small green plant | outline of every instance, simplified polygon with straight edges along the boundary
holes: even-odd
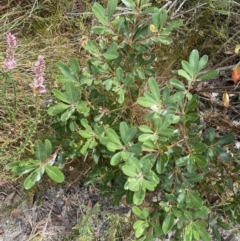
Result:
[[[60,167],[62,166],[61,163],[62,162],[61,158],[62,156],[60,151],[60,147],[56,149],[54,153],[52,153],[52,146],[50,140],[45,140],[45,143],[39,140],[35,141],[35,154],[36,160],[31,158],[7,164],[6,166],[6,170],[11,170],[14,174],[19,175],[26,174],[32,172],[24,181],[24,188],[29,189],[33,187],[35,183],[39,181],[46,170],[47,175],[55,182],[60,183],[64,181],[64,176],[62,172],[55,166],[52,165],[57,161]]]
[[[101,213],[100,206],[101,205],[97,204],[90,210],[86,207],[84,208],[84,212],[87,212],[81,215],[81,224],[78,224],[72,228],[75,230],[76,234],[78,237],[78,239],[76,240],[83,241],[94,240],[94,230],[92,229],[93,225],[93,223],[98,225],[96,217],[98,215]],[[82,225],[83,224],[85,225]]]
[[[93,32],[100,37],[95,40],[82,40],[82,46],[90,56],[87,67],[80,67],[77,59],[70,59],[69,64],[59,62],[57,66],[62,74],[56,79],[62,86],[61,90],[57,89],[51,90],[57,102],[48,109],[48,114],[53,117],[53,127],[61,138],[53,140],[61,145],[65,156],[73,158],[81,156],[91,156],[95,164],[85,184],[100,183],[102,192],[109,194],[118,202],[124,194],[128,202],[135,205],[132,210],[137,219],[133,227],[137,239],[148,241],[156,238],[164,238],[167,233],[172,232],[173,240],[213,240],[208,230],[212,228],[212,234],[217,240],[221,240],[218,227],[228,228],[240,222],[239,204],[238,200],[239,190],[239,169],[235,165],[238,161],[239,153],[226,146],[234,141],[234,135],[228,134],[219,137],[213,128],[207,128],[202,124],[197,109],[200,98],[192,91],[197,82],[214,77],[219,73],[213,69],[202,75],[201,72],[209,61],[206,55],[200,57],[197,50],[191,51],[188,61],[181,61],[182,68],[178,72],[180,79],[172,78],[161,90],[155,78],[154,62],[156,57],[154,53],[154,47],[172,43],[171,32],[182,25],[182,21],[167,22],[167,10],[152,7],[148,0],[122,0],[129,14],[120,14],[114,15],[118,2],[117,0],[110,0],[106,9],[96,2],[92,10],[100,25],[92,28]],[[7,169],[11,169],[18,175],[33,171],[25,181],[25,187],[31,187],[40,179],[44,169],[53,181],[63,181],[63,176],[57,167],[52,166],[58,149],[52,154],[49,141],[43,143],[36,141],[37,161],[31,162],[30,168],[24,164],[21,173],[17,168],[27,161],[21,161],[17,164],[9,164]],[[161,198],[153,210],[137,207],[144,201],[146,193],[158,192]],[[141,125],[131,120],[131,114],[140,109],[145,114],[138,117],[143,118]],[[212,197],[217,198],[218,204],[212,202]],[[51,169],[56,178],[48,174]],[[114,183],[114,188],[108,185],[110,181]],[[38,149],[44,156],[40,155]]]

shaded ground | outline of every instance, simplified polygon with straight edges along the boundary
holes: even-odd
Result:
[[[124,213],[128,212],[129,208],[122,206],[114,207],[110,200],[100,197],[98,189],[94,186],[87,188],[77,184],[75,187],[66,188],[58,186],[46,188],[43,192],[37,191],[34,193],[21,193],[15,188],[9,188],[10,193],[1,192],[0,195],[1,200],[0,205],[0,241],[19,241],[42,240],[50,241],[51,240],[94,240],[98,241],[111,240],[115,237],[123,237],[116,240],[128,240],[129,235],[133,234],[130,230],[130,223],[124,223]],[[121,229],[124,225],[124,231],[128,230],[128,236],[124,238],[125,233],[121,233]]]

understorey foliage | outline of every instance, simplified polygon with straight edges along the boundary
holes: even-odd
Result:
[[[103,194],[110,196],[118,203],[124,195],[128,203],[133,205],[132,212],[136,218],[133,227],[135,234],[135,240],[149,241],[155,238],[163,239],[170,232],[173,240],[199,240],[210,241],[214,238],[220,241],[219,227],[228,229],[240,222],[239,203],[239,156],[230,145],[234,140],[234,134],[218,135],[213,128],[207,128],[202,121],[198,112],[199,97],[192,91],[197,82],[214,78],[219,73],[215,70],[201,72],[207,64],[209,58],[205,55],[201,56],[197,50],[192,50],[188,60],[182,60],[181,67],[178,71],[179,78],[172,78],[160,89],[154,67],[155,55],[153,49],[174,43],[170,34],[182,26],[182,20],[168,21],[168,12],[163,8],[152,7],[149,0],[122,0],[125,12],[117,12],[118,0],[109,0],[106,9],[98,3],[94,4],[92,10],[99,23],[92,28],[93,38],[83,37],[80,43],[82,49],[89,57],[87,66],[80,66],[78,59],[70,59],[68,63],[57,62],[57,66],[60,72],[57,81],[61,88],[51,90],[56,101],[47,111],[53,120],[52,126],[58,134],[58,138],[50,138],[44,142],[37,140],[35,144],[35,159],[28,159],[6,165],[8,169],[19,175],[30,173],[25,179],[24,187],[29,189],[40,179],[45,171],[52,180],[61,183],[65,179],[62,170],[65,158],[87,160],[91,159],[95,162],[86,181],[86,185],[98,183]],[[157,201],[151,202],[151,208],[141,206],[147,195],[157,196]],[[137,111],[139,121],[130,117]],[[56,147],[54,152],[52,146]]]

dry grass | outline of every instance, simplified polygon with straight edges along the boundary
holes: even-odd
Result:
[[[67,13],[69,12],[78,11],[81,6],[75,6],[73,1],[55,0],[57,1],[35,1],[35,5],[30,1],[4,1],[0,10],[0,36],[1,40],[0,45],[0,51],[2,54],[0,57],[0,63],[2,63],[5,56],[6,45],[5,40],[5,36],[7,32],[12,32],[17,38],[18,44],[15,55],[17,62],[17,67],[11,74],[11,78],[7,80],[1,77],[1,85],[4,87],[0,96],[0,120],[1,126],[0,130],[1,136],[0,140],[1,146],[0,150],[1,162],[15,161],[32,153],[32,142],[37,138],[49,135],[49,121],[46,121],[46,112],[47,100],[51,99],[50,89],[54,86],[54,82],[57,74],[56,62],[60,60],[66,63],[70,57],[77,56],[78,52],[78,44],[77,39],[81,37],[81,34],[85,34],[90,30],[84,24],[85,19],[81,16],[73,17]],[[41,96],[40,105],[36,112],[35,101],[30,85],[33,80],[33,76],[32,67],[39,54],[45,56],[46,66],[46,84],[48,88],[48,93]],[[41,127],[39,129],[39,123],[41,123]]]

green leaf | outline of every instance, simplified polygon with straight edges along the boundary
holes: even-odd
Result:
[[[211,144],[214,140],[216,136],[215,129],[211,127],[212,128],[208,128],[205,135],[206,141],[207,139],[207,144]]]
[[[203,152],[207,149],[207,145],[203,143],[200,142],[191,146],[192,152],[196,153],[200,153],[199,154]]]
[[[159,37],[158,38],[159,42],[160,42],[167,45],[172,43],[174,41],[169,37],[165,36],[161,36]]]
[[[77,80],[78,78],[79,80],[80,69],[79,64],[77,59],[71,58],[70,58],[69,62],[71,70],[72,70]]]
[[[133,206],[132,209],[132,211],[137,217],[142,218],[142,213],[141,209],[136,206]],[[136,226],[135,225],[135,227],[136,227]]]
[[[68,98],[69,102],[74,104],[78,102],[80,97],[80,93],[78,89],[74,84],[74,82],[66,82],[65,84],[66,94]]]
[[[156,29],[157,31],[159,27],[159,20],[160,20],[159,16],[159,12],[157,9],[158,12],[156,12],[153,14],[152,15],[152,23]]]
[[[117,58],[118,58],[119,53],[115,50],[107,50],[106,52],[102,54],[105,59],[109,60],[113,60]]]
[[[159,21],[160,23],[159,26],[160,29],[161,31],[164,26],[166,22],[167,18],[167,13],[166,9],[162,8],[159,13]]]
[[[222,239],[220,233],[216,224],[212,225],[211,229],[212,227],[212,232],[215,239],[217,239],[217,241],[221,241]]]
[[[114,166],[118,165],[122,160],[121,153],[122,152],[117,152],[119,153],[114,154],[111,159],[110,162],[111,165]]]
[[[93,133],[89,133],[88,131],[83,130],[79,130],[79,134],[84,138],[89,139],[87,138],[92,138],[93,137]]]
[[[34,186],[36,182],[40,180],[44,172],[44,169],[43,168],[39,168],[37,169],[33,172],[25,179],[23,184],[25,189],[28,190]]]
[[[205,241],[211,241],[212,240],[210,235],[206,230],[205,228],[199,227],[198,226],[197,230],[200,235],[201,239]]]
[[[196,166],[196,165],[195,161],[192,157],[191,155],[189,161],[188,159],[187,167],[187,171],[190,173],[194,173],[195,172],[197,167]]]
[[[154,78],[152,76],[150,79],[149,77],[148,84],[149,88],[155,100],[158,102],[160,101],[160,90],[158,84]]]
[[[118,145],[118,146],[122,146],[121,142],[118,135],[117,134],[113,129],[109,128],[106,130],[106,133],[110,141]]]
[[[187,113],[185,116],[187,122],[192,123],[197,123],[199,120],[199,115],[196,113]]]
[[[123,69],[120,67],[119,66],[116,70],[116,76],[118,81],[121,82],[123,81],[123,74],[124,76]]]
[[[192,232],[193,230],[193,239],[196,240],[194,239],[199,240],[200,238],[200,236],[198,232],[196,232],[198,231],[194,229],[194,226]]]
[[[108,8],[107,6],[108,14],[108,20],[110,21],[115,10],[118,4],[118,0],[112,0],[108,1]]]
[[[199,80],[206,80],[215,78],[219,73],[219,71],[215,70],[211,70],[207,72],[208,73],[203,74],[198,77]]]
[[[93,26],[91,30],[95,33],[99,35],[110,34],[114,34],[112,30],[106,26]]]
[[[137,179],[133,178],[135,179],[130,179],[128,185],[128,186],[130,190],[135,192],[139,191],[139,190],[141,186],[142,180],[138,179]]]
[[[125,144],[129,143],[134,137],[137,132],[137,129],[135,127],[129,128],[126,122],[121,122],[120,125],[119,129],[121,138],[124,143]]]
[[[208,57],[209,56],[205,55],[201,57],[198,63],[198,71],[201,71],[206,65],[208,61]]]
[[[146,190],[142,188],[140,188],[139,191],[135,192],[133,196],[133,203],[136,205],[140,205],[143,201],[145,197],[146,193]]]
[[[205,206],[204,206],[200,209],[196,209],[198,210],[194,211],[193,215],[193,219],[205,218],[205,219],[207,218],[209,213],[210,213],[210,210]]]
[[[92,129],[90,125],[88,124],[88,120],[86,119],[81,119],[80,121],[82,126],[88,131],[92,131]]]
[[[153,98],[149,98],[149,96],[147,97],[140,97],[137,99],[137,103],[142,106],[145,107],[150,107],[158,104]]]
[[[181,27],[183,25],[183,21],[181,20],[177,20],[172,22],[167,26],[167,29],[171,30]]]
[[[156,167],[157,172],[160,174],[161,174],[163,173],[168,162],[168,156],[165,154],[161,154],[157,160]]]
[[[47,158],[48,157],[45,151],[45,146],[41,140],[36,140],[35,143],[35,157],[42,162],[44,162]]]
[[[119,104],[122,104],[123,103],[125,98],[125,94],[126,90],[122,89],[121,88],[118,92],[118,96],[117,100]]]
[[[134,168],[134,171],[135,169],[137,173],[140,173],[141,169],[140,163],[138,159],[134,157],[130,157],[128,163],[130,166]]]
[[[23,184],[25,189],[28,190],[34,186],[36,182],[37,181],[33,179],[35,178],[32,178],[31,174],[25,179]]]
[[[66,122],[72,115],[75,111],[75,108],[69,108],[63,113],[62,113],[61,117],[61,121]]]
[[[171,230],[174,224],[174,215],[172,213],[168,213],[163,222],[162,227],[163,233],[166,234]]]
[[[196,49],[192,50],[192,51],[189,57],[189,62],[194,75],[193,77],[195,77],[195,76],[198,72],[199,58],[199,54],[198,50],[194,50]]]
[[[153,182],[145,179],[142,179],[142,187],[145,188],[150,191],[154,191],[155,187],[156,187],[156,183]]]
[[[146,26],[137,27],[133,37],[134,42],[135,41],[141,39],[139,38],[144,38],[145,36],[149,34],[149,27],[148,25],[144,25]]]
[[[93,8],[92,6],[92,11],[94,15],[103,25],[107,25],[108,23],[108,19],[106,18],[105,9],[98,3],[94,3]]]
[[[45,167],[46,172],[49,177],[54,181],[58,183],[62,183],[64,180],[64,175],[56,166],[52,166],[48,164]]]
[[[179,75],[185,78],[186,80],[191,81],[192,79],[192,77],[185,71],[181,69],[179,70],[178,71],[178,75]]]
[[[231,134],[227,134],[222,137],[217,140],[219,141],[216,141],[215,145],[219,145],[222,146],[232,143],[234,141],[235,137],[234,135],[230,133]]]
[[[88,42],[82,47],[85,49],[91,54],[95,57],[99,58],[100,53],[99,52],[99,47],[95,41],[88,40]]]
[[[142,214],[144,219],[147,220],[149,216],[149,209],[144,207],[142,210]]]
[[[193,76],[193,71],[189,63],[188,62],[183,60],[182,62],[181,60],[181,64],[184,71],[186,71],[186,73],[190,75],[192,78]]]
[[[117,150],[123,149],[123,146],[112,142],[108,142],[110,143],[107,143],[107,147],[109,151],[114,152]]]
[[[134,167],[127,165],[123,165],[122,168],[123,173],[128,176],[131,177],[136,177],[137,175],[136,169]]]
[[[177,198],[178,204],[179,205],[177,207],[181,206],[183,203],[185,206],[184,202],[185,204],[186,194],[184,193],[180,193]]]
[[[156,13],[157,10],[158,12],[158,8],[156,7],[150,7],[142,11],[142,15],[145,15],[150,13],[153,14],[151,13]]]
[[[195,110],[198,105],[199,101],[199,99],[197,95],[193,95],[191,99],[191,100],[188,101],[186,107],[186,112],[191,112],[189,111]],[[195,114],[194,112],[193,114]]]
[[[136,5],[135,4],[132,0],[121,0],[124,5],[129,8],[133,10],[135,10]]]
[[[139,136],[138,139],[139,141],[144,143],[145,142],[149,140],[154,141],[156,141],[158,138],[159,137],[155,134],[143,134]]]
[[[207,165],[207,160],[204,156],[200,155],[194,155],[192,156],[197,164],[202,168],[206,167]]]
[[[47,110],[48,114],[51,116],[55,116],[60,113],[67,109],[68,108],[70,108],[70,105],[65,104],[61,102],[62,103],[58,103],[58,104],[51,107]]]
[[[133,229],[139,229],[142,225],[143,227],[143,223],[146,221],[140,220],[139,220],[135,222],[133,226]]]
[[[45,152],[47,157],[49,157],[52,153],[52,146],[51,142],[47,139],[45,141]]]
[[[141,222],[140,226],[139,224],[137,225],[138,227],[137,229],[135,225],[136,232],[135,230],[135,235],[138,239],[141,235],[142,237],[142,235],[147,227],[149,226],[148,222],[140,220],[139,219],[136,223],[139,223],[137,222],[141,221]]]
[[[145,125],[140,125],[142,126],[139,126],[140,131],[144,132],[145,133],[153,133],[153,132],[149,127]]]
[[[15,165],[11,165],[12,163],[7,164],[5,168],[7,171],[11,170],[14,174],[19,175],[27,174],[28,173],[38,168],[40,166],[36,163],[38,163],[38,161],[35,161],[36,164],[29,164],[25,166],[23,161],[19,161],[21,162],[14,163],[15,164],[17,165],[13,166]],[[24,165],[22,166],[19,165]]]
[[[184,230],[184,237],[183,241],[192,241],[193,231],[192,233],[193,229],[192,231],[192,227],[190,224],[186,226]]]
[[[69,78],[68,78],[63,75],[60,75],[56,77],[57,82],[61,84],[65,84],[65,82],[69,81]]]
[[[165,102],[166,104],[179,102],[182,101],[185,95],[186,94],[182,91],[178,91],[174,94]]]
[[[143,155],[140,160],[141,166],[142,166],[142,170],[146,170],[144,172],[144,174],[147,174],[151,169],[155,162],[154,158],[155,156],[152,152],[150,155],[150,153],[146,155]],[[147,166],[146,168],[144,167]]]
[[[70,104],[70,103],[67,96],[63,93],[60,91],[56,89],[53,89],[52,92],[56,98],[66,103]]]
[[[171,85],[177,89],[182,90],[186,90],[184,84],[177,79],[171,79],[170,82]]]
[[[72,76],[71,71],[69,67],[63,63],[62,62],[58,62],[57,65],[58,68],[65,77],[69,80],[73,81],[77,81],[77,79],[73,74]]]
[[[189,155],[187,156],[178,158],[176,161],[176,165],[178,166],[182,166],[186,165],[190,157]]]
[[[185,218],[189,221],[193,220],[192,219],[192,213],[188,212],[190,211],[185,210],[184,213],[183,213]]]
[[[202,174],[190,173],[182,173],[185,178],[190,182],[198,182],[202,180],[203,179],[203,175]]]
[[[76,111],[79,113],[83,114],[84,116],[88,116],[90,111],[90,107],[88,107],[86,102],[84,101],[80,101],[76,106]]]
[[[189,202],[190,200],[191,205],[195,206],[195,207],[200,209],[200,207],[201,209],[203,205],[203,201],[199,196],[197,192],[189,192],[188,195],[189,200],[190,198]]]

